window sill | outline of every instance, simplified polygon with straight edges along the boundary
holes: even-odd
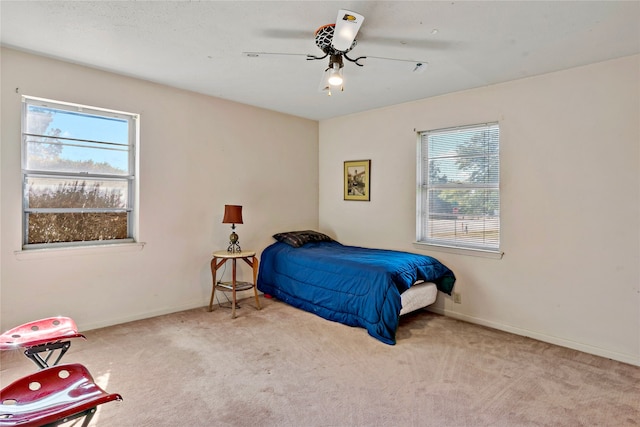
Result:
[[[423,249],[426,247],[432,250],[454,254],[486,258],[495,259],[502,259],[505,252],[499,251],[482,250],[454,247],[441,245],[437,245],[429,243],[419,242],[413,242],[414,246],[419,247]]]
[[[124,243],[84,246],[64,247],[37,249],[29,249],[14,251],[17,260],[40,259],[44,258],[63,257],[79,255],[101,255],[107,253],[115,253],[140,251],[145,247],[145,242],[137,242],[133,243]]]

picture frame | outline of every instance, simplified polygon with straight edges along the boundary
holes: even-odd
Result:
[[[344,200],[370,201],[370,178],[371,160],[356,160],[352,161],[344,161]]]

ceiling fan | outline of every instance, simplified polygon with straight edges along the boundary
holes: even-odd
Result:
[[[328,67],[324,70],[319,88],[320,91],[331,95],[332,88],[344,92],[343,75],[344,59],[361,67],[365,64],[358,62],[368,58],[372,58],[415,63],[414,72],[421,72],[427,67],[427,62],[402,59],[388,58],[369,56],[361,56],[354,59],[348,55],[357,45],[356,36],[365,18],[361,14],[344,9],[339,9],[335,24],[329,24],[319,27],[315,33],[315,43],[325,54],[321,56],[306,54],[306,60],[321,60],[329,57]],[[261,55],[301,55],[299,54],[292,54],[261,52],[242,52],[247,57],[257,57]]]

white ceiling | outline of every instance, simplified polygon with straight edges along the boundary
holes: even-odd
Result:
[[[471,88],[483,86],[633,54],[640,52],[640,1],[343,1],[13,1],[1,0],[1,42],[5,46],[239,102],[318,120]],[[340,8],[356,11],[366,16],[350,57],[371,56],[427,61],[428,66],[423,73],[413,72],[414,63],[370,59],[362,61],[364,68],[345,61],[345,91],[329,97],[318,91],[319,81],[329,59],[308,62],[304,55],[269,55],[252,58],[242,54],[248,51],[324,55],[314,42],[314,32],[319,26],[334,22]]]

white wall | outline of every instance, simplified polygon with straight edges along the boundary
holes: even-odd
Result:
[[[0,330],[40,317],[58,314],[72,316],[83,330],[208,304],[210,289],[210,252],[225,247],[230,228],[220,223],[224,204],[243,204],[245,224],[237,227],[243,247],[260,251],[272,241],[271,234],[286,228],[320,228],[348,244],[399,249],[434,255],[452,268],[459,278],[455,290],[462,293],[462,305],[441,295],[433,310],[463,319],[640,365],[640,56],[636,56],[324,121],[319,123],[2,48],[1,52],[0,243]],[[56,251],[39,257],[20,253],[20,94],[35,96],[141,113],[141,153],[140,240],[147,243],[142,250],[120,251],[94,249],[75,252]],[[501,128],[503,260],[495,260],[434,251],[411,244],[415,239],[415,176],[416,131],[498,120]],[[342,167],[345,160],[372,159],[372,202],[343,201]]]
[[[212,251],[226,248],[231,227],[221,222],[225,204],[243,204],[244,224],[237,227],[243,249],[261,250],[273,241],[271,235],[288,227],[316,228],[318,224],[318,123],[265,110],[3,48],[1,52],[1,229],[0,264],[1,330],[35,319],[53,315],[71,316],[83,330],[208,304],[211,287],[210,256]],[[22,94],[137,113],[141,115],[140,172],[140,240],[146,243],[143,249],[123,250],[88,249],[79,251],[51,251],[44,255],[21,253],[21,210],[20,131]],[[239,268],[240,275],[250,279],[251,271],[247,266]]]
[[[462,304],[454,304],[450,297],[440,296],[434,310],[455,317],[634,364],[640,365],[640,56],[633,56],[583,67],[328,120],[320,122],[320,229],[336,236],[342,243],[407,250],[437,257],[454,270],[458,278],[455,291],[462,293]],[[497,260],[435,251],[415,245],[416,153],[417,131],[486,122],[499,121],[501,133],[501,207],[503,259]],[[371,202],[343,201],[343,161],[371,159]]]

